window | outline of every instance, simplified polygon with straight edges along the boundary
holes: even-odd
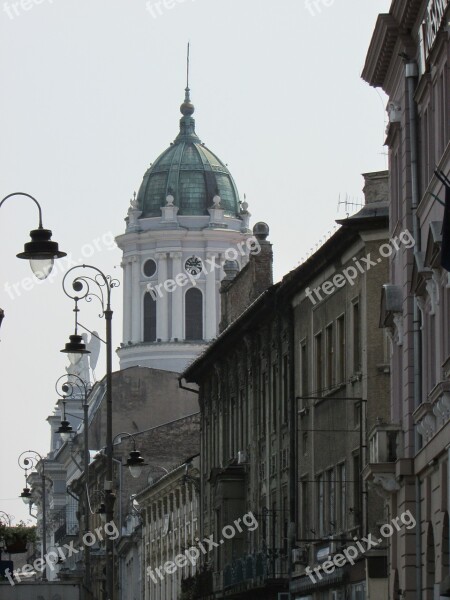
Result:
[[[237,410],[236,401],[235,397],[231,397],[231,408],[230,437],[230,441],[231,457],[235,457],[237,450],[237,429],[236,414]]]
[[[260,477],[261,482],[263,482],[266,476],[265,463],[266,462],[261,462],[260,465],[259,469]]]
[[[334,469],[327,470],[328,495],[329,502],[328,509],[328,519],[331,530],[333,531],[336,529],[336,525],[335,496],[335,478]]]
[[[308,395],[308,363],[307,348],[307,344],[306,340],[301,342],[300,351],[300,357],[301,363],[300,368],[301,378],[300,387],[301,391],[301,395],[305,397]]]
[[[361,410],[361,402],[355,402],[354,407],[353,424],[355,428],[360,428],[361,424],[362,413]]]
[[[362,496],[361,491],[361,466],[359,453],[353,456],[353,505],[353,509],[354,523],[358,525],[361,521],[361,516]]]
[[[360,582],[362,583],[353,584],[351,587],[351,593],[350,600],[365,600],[366,598],[366,586],[365,582]]]
[[[347,519],[346,518],[346,466],[344,462],[338,466],[338,484],[339,488],[338,492],[339,496],[339,525],[341,531],[345,531]]]
[[[277,378],[277,366],[273,364],[272,371],[272,426],[275,431],[277,424],[277,386],[278,383]]]
[[[361,350],[360,319],[359,302],[354,302],[352,306],[352,310],[353,332],[353,372],[356,373],[361,371]]]
[[[302,438],[302,447],[303,455],[306,455],[308,451],[308,433],[306,432],[304,432]]]
[[[289,400],[289,370],[288,357],[286,354],[283,358],[283,422],[286,423],[288,422]]]
[[[144,263],[143,271],[145,276],[150,278],[151,277],[156,273],[156,264],[154,260],[150,259]]]
[[[442,71],[438,80],[438,94],[439,98],[438,105],[439,109],[438,112],[437,127],[438,149],[438,154],[437,159],[439,159],[445,148],[447,139],[446,132],[446,114],[447,112],[445,87],[446,85],[446,66],[443,71]]]
[[[334,374],[333,361],[334,357],[333,338],[333,328],[331,324],[325,329],[326,345],[326,385],[328,389],[333,388],[334,378]]]
[[[273,476],[276,474],[277,468],[277,456],[278,455],[274,454],[271,456],[270,471],[270,475]]]
[[[287,486],[285,485],[282,489],[282,509],[283,517],[282,515],[283,521],[283,538],[282,542],[283,550],[284,554],[287,555],[288,549],[288,539],[289,517],[289,510],[288,497]]]
[[[322,334],[320,333],[315,336],[315,395],[321,396],[322,386],[323,363],[322,346]]]
[[[265,372],[262,373],[261,386],[261,427],[262,435],[265,435],[266,431],[266,403],[267,399],[266,388],[266,383],[267,377]]]
[[[346,379],[346,370],[345,351],[346,347],[345,342],[345,321],[344,314],[337,319],[337,383],[344,383]]]
[[[156,301],[149,292],[144,295],[144,342],[155,342],[157,333],[156,330]]]
[[[185,340],[197,341],[203,339],[203,299],[201,291],[196,288],[191,288],[187,290],[185,297]]]
[[[321,536],[325,535],[324,528],[324,511],[325,507],[324,502],[324,478],[323,474],[319,474],[317,478],[318,512],[318,529]]]
[[[308,496],[309,490],[308,481],[305,477],[301,482],[301,500],[302,512],[301,516],[302,522],[302,537],[306,538],[308,533],[311,528],[309,518],[309,500]]]
[[[246,404],[245,399],[244,390],[240,390],[239,399],[240,410],[239,425],[240,435],[239,446],[239,450],[243,451],[245,448],[247,440],[247,430],[246,423],[247,421],[245,412]]]

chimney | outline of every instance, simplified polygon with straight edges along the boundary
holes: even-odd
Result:
[[[378,172],[366,173],[363,175],[365,183],[363,190],[365,197],[365,204],[372,204],[384,202],[385,203],[389,197],[389,171],[382,171]]]
[[[250,250],[248,263],[239,271],[238,261],[226,261],[224,268],[226,276],[222,281],[220,290],[221,296],[221,320],[219,328],[220,333],[235,320],[265,291],[273,284],[273,256],[272,245],[267,239],[270,231],[267,223],[259,222],[253,227],[253,237],[247,239],[247,246]]]

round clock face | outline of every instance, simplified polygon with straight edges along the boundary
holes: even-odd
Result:
[[[203,269],[203,264],[200,258],[196,257],[197,256],[193,256],[189,258],[188,258],[185,263],[185,270],[190,274],[194,276],[199,276],[201,273]]]

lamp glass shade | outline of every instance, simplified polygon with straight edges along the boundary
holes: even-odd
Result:
[[[77,365],[80,362],[83,355],[81,354],[70,352],[72,353],[68,353],[68,357],[71,364],[73,366]]]
[[[60,434],[61,438],[63,441],[64,442],[68,442],[70,440],[71,436],[71,432],[63,432],[61,433]]]
[[[54,258],[46,258],[44,259],[31,259],[29,260],[32,271],[36,278],[40,280],[45,280],[51,272],[53,268],[54,262]]]
[[[28,488],[24,488],[23,492],[20,495],[24,504],[31,504],[32,497],[31,496],[31,492]]]
[[[132,477],[135,478],[139,478],[142,472],[142,467],[139,465],[129,465],[129,471]]]

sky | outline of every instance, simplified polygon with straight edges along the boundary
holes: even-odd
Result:
[[[46,454],[50,448],[50,429],[46,419],[56,404],[55,382],[69,364],[61,350],[73,329],[73,304],[65,295],[61,284],[65,269],[86,262],[121,280],[121,254],[111,241],[124,231],[124,221],[131,196],[139,187],[145,170],[178,134],[179,106],[184,97],[187,41],[191,43],[191,92],[198,136],[228,165],[243,199],[245,193],[253,223],[267,221],[274,250],[275,281],[292,269],[327,236],[337,218],[346,217],[344,205],[337,211],[338,199],[362,200],[363,173],[386,169],[387,159],[384,143],[386,98],[361,80],[361,73],[377,14],[389,10],[389,0],[334,0],[326,7],[321,0],[309,6],[302,0],[43,0],[0,1],[0,198],[18,190],[35,196],[42,205],[44,224],[69,257],[56,268],[52,279],[36,285],[27,261],[14,258],[37,225],[37,210],[31,201],[22,197],[11,198],[0,208],[0,305],[7,313],[0,332],[0,453],[1,459],[0,510],[15,516],[16,521],[27,518],[25,507],[18,498],[25,482],[16,458],[28,448]],[[122,289],[112,291],[114,347],[122,341]],[[103,335],[105,322],[98,318],[99,306],[82,305],[79,321]],[[102,351],[95,375],[100,380],[105,372],[105,355]]]

